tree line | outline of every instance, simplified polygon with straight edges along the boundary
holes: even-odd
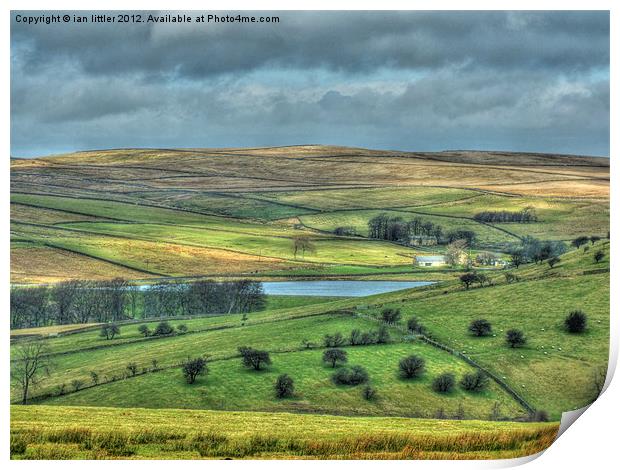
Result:
[[[261,282],[245,280],[225,282],[201,281],[190,283],[160,282],[143,289],[119,278],[109,281],[67,281],[48,286],[26,287],[11,287],[10,312],[11,329],[65,324],[99,322],[104,323],[139,318],[236,313],[244,313],[265,309],[266,299]]]
[[[442,226],[416,216],[407,222],[400,216],[392,217],[385,213],[382,213],[372,218],[368,222],[368,234],[370,238],[407,243],[407,244],[415,242],[415,239],[423,237],[431,240],[437,244],[448,244],[458,240],[463,239],[467,241],[468,245],[472,245],[475,241],[476,237],[474,231],[459,229],[446,232]]]
[[[474,215],[474,219],[479,222],[494,223],[529,223],[538,221],[537,215],[534,209],[530,207],[527,207],[520,211],[508,211],[504,210],[500,211],[486,211],[480,212]]]

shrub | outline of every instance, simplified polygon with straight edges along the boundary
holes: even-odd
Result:
[[[328,349],[324,351],[323,356],[323,361],[331,364],[332,368],[336,367],[337,363],[347,363],[347,355],[346,351],[339,349]]]
[[[401,318],[401,313],[400,309],[388,308],[386,308],[382,310],[381,315],[382,320],[387,323],[397,323]]]
[[[472,321],[468,328],[470,332],[474,335],[478,337],[486,336],[492,333],[492,327],[489,321],[485,319],[478,319],[473,321]]]
[[[281,374],[277,379],[274,385],[275,392],[276,398],[282,398],[291,397],[294,392],[294,382],[292,378],[286,374]]]
[[[549,420],[549,415],[547,411],[545,410],[535,410],[535,412],[530,414],[529,416],[529,420],[533,422],[548,422]]]
[[[332,375],[332,379],[335,384],[340,385],[351,385],[355,386],[367,382],[369,378],[368,374],[364,368],[360,366],[354,366],[351,368],[341,368]]]
[[[569,313],[565,319],[564,324],[567,331],[571,333],[580,333],[584,332],[587,326],[587,316],[583,311],[579,310],[574,310]]]
[[[370,386],[367,386],[363,388],[362,393],[363,398],[369,401],[375,399],[377,394],[376,389]]]
[[[267,365],[271,364],[271,360],[268,351],[257,350],[249,347],[239,347],[238,350],[242,357],[242,361],[243,365],[249,368],[253,368],[255,370],[260,370],[262,365]]]
[[[519,277],[513,273],[509,272],[505,272],[504,275],[507,283],[519,282]]]
[[[148,337],[151,333],[147,325],[145,324],[139,326],[138,330],[144,337]]]
[[[555,256],[550,258],[547,261],[547,262],[551,269],[552,268],[558,263],[561,261],[559,257]]]
[[[350,334],[349,344],[352,346],[356,346],[357,345],[362,344],[362,334],[360,330],[358,329],[353,329]]]
[[[468,272],[462,275],[461,275],[459,279],[466,289],[470,289],[469,288],[473,283],[478,281],[478,276],[476,273],[472,272]]]
[[[515,348],[523,346],[527,342],[522,331],[515,329],[511,329],[506,332],[506,341],[511,348]]]
[[[603,258],[604,260],[605,255],[603,251],[599,250],[594,255],[594,259],[596,263],[599,263]]]
[[[180,334],[184,334],[188,331],[188,327],[185,324],[181,324],[177,326],[177,330],[179,333]]]
[[[415,333],[420,334],[424,334],[425,332],[425,328],[419,321],[417,317],[411,317],[407,322],[407,328],[410,333],[415,334]]]
[[[152,369],[153,371],[157,371],[159,370],[158,365],[158,360],[156,359],[152,359],[151,363],[152,365]]]
[[[191,384],[195,383],[196,379],[199,375],[205,375],[208,371],[207,362],[205,358],[201,357],[192,359],[188,358],[182,365],[182,371],[187,383]]]
[[[578,248],[583,245],[589,242],[589,237],[585,236],[581,236],[576,238],[570,243],[575,247]]]
[[[402,377],[407,379],[419,377],[425,370],[425,360],[421,357],[414,355],[412,355],[407,357],[400,360],[399,364],[400,374]]]
[[[153,336],[163,336],[170,335],[174,333],[174,328],[166,321],[164,321],[159,323],[153,332]]]
[[[443,373],[435,378],[432,383],[432,387],[435,392],[442,393],[448,393],[452,391],[455,385],[455,378],[454,374],[450,373]]]
[[[132,363],[127,364],[126,368],[129,372],[131,376],[135,376],[137,373],[138,367],[136,363],[134,362],[130,362]]]
[[[325,347],[334,348],[342,346],[345,342],[344,338],[340,332],[338,332],[333,335],[327,334],[324,337],[324,343]]]
[[[468,373],[464,375],[460,383],[461,386],[464,390],[472,392],[479,392],[485,389],[488,383],[488,378],[486,374],[479,370],[473,373]]]
[[[383,326],[380,326],[376,333],[376,343],[381,344],[385,344],[389,342],[390,340],[390,335],[388,329],[385,325],[381,325]]]
[[[95,371],[91,371],[90,374],[92,383],[96,386],[99,382],[99,376],[97,372]]]
[[[120,335],[120,328],[117,324],[113,323],[107,323],[109,324],[105,324],[101,327],[100,336],[105,338],[105,339],[109,340],[113,339],[116,335]]]
[[[71,384],[73,388],[73,390],[77,392],[78,390],[82,388],[83,382],[80,380],[74,379],[76,380],[72,380]]]

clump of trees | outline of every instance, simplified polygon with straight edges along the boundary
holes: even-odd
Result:
[[[338,363],[343,364],[347,362],[347,352],[341,349],[333,348],[332,349],[328,349],[324,351],[323,356],[323,362],[330,364],[332,368],[335,368]]]
[[[540,264],[545,261],[552,260],[550,265],[554,265],[559,261],[558,257],[566,252],[567,248],[566,244],[560,241],[543,241],[530,236],[525,236],[522,240],[520,244],[510,246],[508,250],[512,264],[517,268],[522,264],[533,262]]]
[[[494,223],[529,223],[538,221],[538,217],[534,208],[530,207],[527,207],[520,211],[486,211],[480,212],[474,215],[474,219],[479,222]]]
[[[511,329],[506,332],[506,341],[508,345],[512,348],[516,348],[521,347],[526,344],[526,339],[522,331],[517,329]]]
[[[198,376],[208,374],[207,360],[202,357],[192,358],[194,359],[188,357],[186,361],[183,362],[182,367],[183,376],[188,384],[194,384]]]
[[[412,355],[399,360],[399,369],[401,377],[407,379],[416,378],[420,376],[424,373],[425,369],[425,361],[421,356]]]
[[[351,226],[339,226],[334,229],[334,234],[342,236],[356,236],[357,234],[355,227]]]
[[[369,376],[366,370],[362,367],[357,365],[350,368],[346,367],[340,368],[332,375],[332,379],[335,384],[340,385],[350,385],[355,386],[364,383],[368,382]]]
[[[480,370],[475,371],[477,372],[469,373],[465,374],[461,380],[460,385],[464,390],[472,392],[480,392],[484,390],[487,386],[488,382],[488,378],[486,374]]]
[[[444,232],[443,227],[430,221],[417,217],[407,221],[398,216],[390,216],[384,212],[372,218],[368,222],[368,233],[370,238],[392,241],[403,243],[446,244],[463,239],[471,246],[475,241],[476,237],[473,231],[460,229]]]
[[[575,310],[570,312],[565,319],[564,322],[565,329],[570,333],[582,333],[586,330],[587,326],[587,315],[581,310]]]
[[[295,260],[300,252],[304,259],[306,252],[311,253],[316,253],[316,246],[308,236],[304,235],[298,235],[293,238],[292,245],[292,249]]]
[[[471,322],[468,329],[473,335],[478,337],[487,336],[492,333],[492,328],[491,324],[488,320],[484,319],[476,319]]]
[[[239,353],[241,354],[242,360],[242,364],[246,367],[259,371],[263,366],[272,364],[268,351],[259,350],[249,347],[243,346],[238,348]]]
[[[447,373],[443,373],[435,378],[432,383],[432,387],[435,392],[442,393],[450,393],[454,388],[456,381],[454,374],[446,372]]]
[[[275,394],[276,398],[280,399],[285,398],[292,397],[294,393],[294,381],[288,374],[279,375],[274,385]]]
[[[115,279],[110,281],[68,281],[45,287],[12,287],[10,308],[11,328],[21,328],[47,326],[55,324],[86,323],[108,323],[137,318],[139,314],[142,318],[231,313],[244,313],[265,309],[266,299],[261,283],[247,280],[226,282],[202,281],[191,283],[159,282],[142,289],[122,279]]]
[[[363,332],[358,329],[353,329],[347,339],[339,332],[332,334],[325,334],[323,341],[323,345],[327,348],[338,348],[347,343],[352,346],[376,344],[384,344],[390,341],[389,331],[385,325],[381,325],[376,331]]]

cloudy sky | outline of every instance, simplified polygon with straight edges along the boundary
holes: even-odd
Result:
[[[279,24],[71,24],[27,25],[16,23],[14,11],[11,32],[11,156],[31,156],[85,149],[131,147],[214,147],[267,146],[316,143],[405,150],[492,149],[609,155],[609,17],[607,12],[310,12],[268,13],[281,16]]]

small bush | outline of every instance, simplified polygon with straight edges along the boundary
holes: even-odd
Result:
[[[437,377],[433,380],[432,387],[435,392],[442,393],[448,393],[452,391],[455,385],[455,378],[454,374],[450,373],[443,373]]]
[[[478,319],[471,322],[468,329],[473,335],[478,337],[487,336],[492,333],[492,327],[489,321],[485,319]]]
[[[564,322],[564,326],[569,333],[580,333],[584,332],[587,326],[587,316],[583,311],[579,310],[574,310],[569,313]]]
[[[388,329],[385,325],[381,325],[377,331],[376,334],[376,340],[375,340],[377,344],[385,344],[390,342],[390,335]]]
[[[138,329],[139,333],[143,335],[145,337],[147,337],[152,333],[146,324],[141,324]]]
[[[605,255],[603,251],[599,250],[594,255],[594,259],[596,263],[598,263],[602,260],[604,259]]]
[[[81,380],[75,379],[76,380],[72,380],[71,384],[73,388],[74,391],[76,392],[82,388],[83,383]]]
[[[381,319],[385,322],[390,324],[399,322],[401,318],[401,313],[400,309],[388,308],[386,308],[382,310],[381,315]]]
[[[407,328],[410,333],[415,334],[424,334],[425,332],[425,327],[422,325],[417,317],[411,317],[407,322]]]
[[[126,368],[131,376],[133,377],[134,376],[137,374],[138,368],[137,364],[134,362],[130,362],[132,363],[127,364]]]
[[[174,328],[166,321],[164,321],[159,323],[155,329],[152,334],[154,336],[161,336],[172,335],[174,332]]]
[[[120,335],[120,328],[117,324],[113,323],[107,323],[109,324],[104,324],[101,328],[100,332],[100,336],[105,338],[105,339],[109,340],[113,339],[116,335]]]
[[[289,397],[293,396],[294,390],[294,381],[291,377],[286,374],[281,374],[277,379],[274,385],[275,392],[276,398],[280,399]]]
[[[182,365],[183,374],[188,384],[193,384],[196,380],[199,375],[203,375],[208,372],[207,363],[206,359],[200,357],[192,359],[188,358]]]
[[[548,422],[549,420],[549,415],[547,411],[545,410],[536,410],[535,412],[530,414],[529,416],[529,420],[533,422]]]
[[[370,386],[367,386],[363,388],[362,393],[363,398],[369,401],[373,400],[376,398],[377,392],[374,388]]]
[[[238,348],[238,350],[242,357],[242,362],[245,367],[252,368],[255,370],[260,370],[263,365],[267,365],[271,364],[271,360],[268,352],[266,351],[258,350],[248,347],[243,346]]]
[[[464,390],[472,392],[479,392],[485,389],[488,383],[488,378],[486,374],[479,370],[473,373],[468,373],[464,375],[460,383],[461,386]]]
[[[527,342],[522,331],[515,329],[511,329],[506,332],[506,341],[511,348],[515,348],[523,346]]]
[[[181,324],[177,326],[177,331],[180,333],[178,334],[183,334],[187,333],[188,329],[188,328],[185,324]]]
[[[351,368],[342,368],[337,371],[332,375],[332,379],[335,384],[340,385],[351,385],[355,386],[367,382],[369,378],[367,371],[363,367],[359,366],[354,366]]]
[[[327,334],[324,337],[324,346],[330,348],[335,348],[344,345],[345,341],[344,337],[343,336],[340,332],[338,332],[333,335]]]
[[[399,364],[399,368],[401,377],[408,379],[415,378],[419,377],[425,370],[425,360],[421,357],[414,355],[412,355],[407,357],[400,360]]]

